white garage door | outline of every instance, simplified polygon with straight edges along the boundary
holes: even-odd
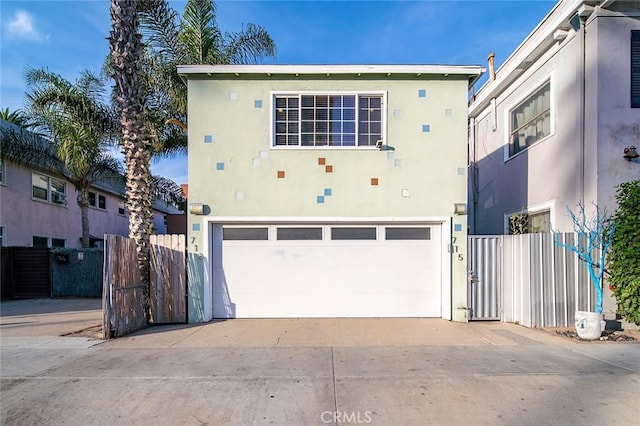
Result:
[[[212,233],[213,285],[213,314],[216,318],[338,317],[441,317],[442,262],[441,223],[400,225],[396,224],[329,225],[321,224],[279,225],[234,225],[214,224]]]

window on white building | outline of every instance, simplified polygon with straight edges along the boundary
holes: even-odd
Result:
[[[510,111],[509,157],[513,156],[526,149],[537,142],[549,136],[552,132],[551,119],[551,85],[549,80],[532,94]]]
[[[90,206],[94,207],[99,209],[106,210],[106,196],[95,192],[90,192],[88,193],[89,197],[89,202]]]
[[[32,175],[32,199],[44,201],[60,205],[67,205],[67,200],[66,183],[62,180],[34,172]]]
[[[531,233],[547,233],[551,232],[551,215],[550,210],[544,210],[529,213],[523,212],[510,215],[508,220],[509,230],[509,234],[513,235],[517,235]]]
[[[118,214],[121,215],[125,215],[126,211],[125,203],[122,201],[121,200],[118,204]]]
[[[384,140],[384,98],[382,94],[331,93],[333,94],[275,94],[273,101],[273,116],[274,122],[273,145],[277,147],[363,147],[375,146]]]
[[[6,246],[6,227],[4,226],[0,226],[0,247],[2,247]]]

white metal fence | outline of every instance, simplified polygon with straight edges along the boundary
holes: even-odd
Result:
[[[497,319],[508,322],[516,322],[529,327],[557,327],[573,325],[575,310],[593,310],[595,299],[593,284],[586,269],[580,262],[577,255],[555,244],[553,234],[536,234],[488,236],[469,236],[469,243],[469,301],[471,312],[470,319],[475,320]],[[578,237],[573,233],[560,234],[562,241],[571,244]]]

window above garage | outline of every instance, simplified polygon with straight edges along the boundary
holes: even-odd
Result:
[[[354,92],[308,93],[274,93],[272,100],[273,113],[272,142],[273,147],[294,148],[348,148],[371,147],[384,143],[385,119],[386,115],[384,93],[360,93]]]

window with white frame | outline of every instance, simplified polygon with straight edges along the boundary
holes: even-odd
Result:
[[[35,247],[63,248],[67,245],[65,239],[49,237],[39,236],[32,236],[32,246]]]
[[[119,201],[118,204],[118,214],[121,215],[125,215],[126,211],[125,202],[123,201]]]
[[[384,140],[383,130],[384,104],[383,94],[379,93],[360,94],[352,93],[341,93],[319,94],[275,94],[273,100],[273,129],[273,146],[280,147],[363,147],[376,146],[377,142]]]
[[[508,219],[509,234],[514,235],[518,235],[530,233],[546,233],[551,232],[551,215],[550,210],[541,210],[543,211],[529,212],[523,212],[510,215]]]
[[[88,195],[89,197],[89,205],[96,208],[104,210],[106,209],[106,196],[95,192],[89,191]]]
[[[551,121],[551,83],[549,79],[544,84],[509,112],[510,131],[509,140],[509,157],[513,156],[526,149],[537,142],[549,136],[552,130]]]
[[[60,205],[67,205],[67,198],[66,183],[62,180],[34,172],[32,175],[32,199],[44,201]]]
[[[0,247],[2,247],[6,246],[6,227],[4,226],[0,226]]]

